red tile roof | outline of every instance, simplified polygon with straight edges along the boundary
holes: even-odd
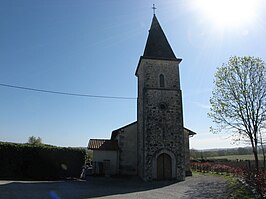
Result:
[[[116,140],[112,140],[98,139],[91,139],[89,140],[88,149],[95,150],[118,150],[118,144]]]

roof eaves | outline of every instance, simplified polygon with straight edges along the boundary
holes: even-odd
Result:
[[[111,140],[114,140],[118,134],[120,130],[128,127],[136,124],[138,122],[136,121],[134,122],[133,122],[124,126],[112,131],[111,138]]]
[[[188,131],[189,133],[189,135],[193,136],[197,134],[198,133],[196,133],[193,131],[189,129],[184,127],[184,129]]]
[[[177,61],[179,65],[179,63],[183,60],[180,58],[168,58],[156,57],[144,56],[140,56],[140,57],[137,67],[135,74],[135,76],[139,77],[138,76],[138,72],[140,64],[142,59],[146,59],[159,60],[173,61]]]

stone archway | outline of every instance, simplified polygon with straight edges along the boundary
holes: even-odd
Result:
[[[171,158],[168,154],[164,153],[160,154],[157,158],[157,180],[167,180],[172,179],[172,162]]]
[[[176,174],[177,176],[176,158],[173,152],[166,149],[161,149],[154,153],[152,160],[152,179],[157,180],[164,180],[175,179],[177,178]]]

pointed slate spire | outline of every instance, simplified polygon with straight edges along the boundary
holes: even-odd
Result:
[[[155,14],[154,15],[152,21],[151,28],[150,28],[148,37],[145,48],[144,52],[143,57],[159,58],[172,59],[176,59],[176,57],[170,45],[167,40],[167,39],[159,23]]]

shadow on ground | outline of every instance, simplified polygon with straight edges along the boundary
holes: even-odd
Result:
[[[37,199],[81,199],[121,194],[131,193],[149,190],[159,188],[170,185],[177,182],[175,181],[170,181],[144,182],[137,178],[114,178],[94,177],[90,177],[85,181],[73,180],[69,181],[65,181],[33,182],[14,182],[10,181],[6,183],[2,182],[0,185],[0,198],[3,199],[14,199],[12,198],[28,199],[32,198]]]

